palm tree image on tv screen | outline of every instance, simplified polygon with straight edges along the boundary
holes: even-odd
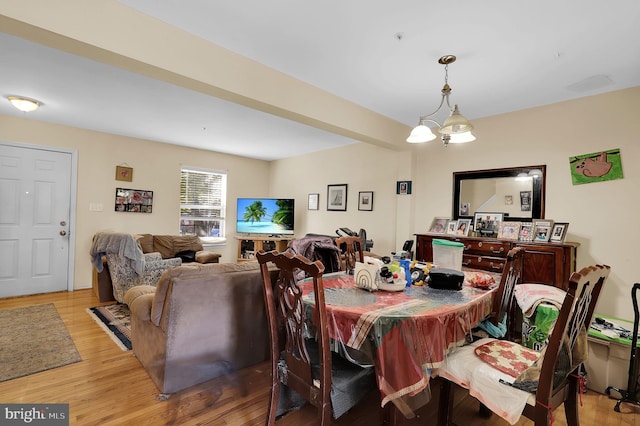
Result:
[[[236,229],[237,233],[263,234],[276,235],[294,234],[294,199],[290,199],[238,198]]]

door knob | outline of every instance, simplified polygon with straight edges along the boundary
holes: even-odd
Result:
[[[62,236],[65,236],[67,234],[65,230],[62,230],[58,233]]]

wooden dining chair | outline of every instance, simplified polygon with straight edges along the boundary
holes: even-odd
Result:
[[[362,239],[358,236],[342,236],[334,239],[335,243],[341,251],[341,271],[351,272],[355,270],[355,265],[357,261],[363,263],[364,263],[364,252]]]
[[[503,338],[507,340],[513,340],[515,327],[515,311],[514,296],[516,285],[520,281],[522,273],[525,250],[523,247],[515,247],[508,252],[498,288],[496,289],[493,300],[491,313],[487,316],[480,326],[472,332],[474,340],[485,337],[490,337]]]
[[[321,426],[331,424],[332,417],[337,418],[354,406],[359,400],[376,387],[374,368],[364,368],[350,362],[331,351],[323,281],[324,267],[320,261],[312,262],[304,257],[287,252],[265,252],[260,250],[256,256],[261,268],[270,342],[272,383],[266,425],[273,425],[279,415],[285,414],[288,407],[286,399],[293,390],[296,397],[301,397],[318,408]],[[297,270],[302,270],[313,282],[314,309],[306,309],[302,299],[302,293],[295,278]],[[280,270],[277,281],[273,284],[268,270],[271,263]]]
[[[547,346],[541,353],[512,342],[488,338],[457,349],[448,355],[445,364],[434,373],[442,377],[438,425],[452,425],[453,394],[452,390],[453,382],[469,390],[470,395],[512,424],[522,415],[534,421],[536,426],[552,424],[554,410],[563,403],[567,425],[578,426],[578,396],[581,378],[579,370],[587,354],[586,331],[590,324],[601,289],[609,274],[610,267],[602,265],[588,266],[571,275],[566,294]]]

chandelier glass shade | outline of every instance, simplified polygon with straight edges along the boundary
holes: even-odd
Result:
[[[446,147],[449,143],[463,143],[470,142],[476,139],[471,133],[473,126],[459,111],[458,105],[451,106],[449,99],[451,88],[448,84],[448,65],[456,60],[455,55],[445,55],[439,59],[439,63],[445,65],[445,83],[441,92],[441,100],[439,106],[433,113],[426,115],[420,117],[418,125],[412,131],[406,141],[410,143],[420,143],[432,141],[437,137],[427,125],[429,123],[434,124]],[[450,114],[441,125],[433,118],[442,108],[445,103],[448,108]]]

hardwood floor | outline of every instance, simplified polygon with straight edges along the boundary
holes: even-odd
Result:
[[[75,291],[6,299],[0,299],[0,309],[47,303],[54,303],[69,331],[83,360],[78,363],[0,383],[0,403],[68,403],[70,407],[70,425],[264,425],[269,388],[269,362],[264,363],[239,371],[237,377],[225,377],[213,380],[173,395],[166,401],[157,400],[158,390],[132,353],[121,351],[100,328],[86,312],[86,308],[100,304],[89,288]],[[615,399],[590,391],[582,396],[583,406],[579,409],[583,426],[610,425],[640,426],[640,409],[626,404],[622,407],[623,414],[613,411]],[[336,421],[335,425],[370,426],[381,424],[383,414],[377,393],[372,393],[366,401]],[[461,425],[509,425],[494,414],[489,420],[477,416],[478,403],[460,391],[455,411],[457,423]],[[307,406],[284,417],[277,423],[283,426],[316,425],[315,409]],[[433,400],[420,410],[417,417],[406,421],[407,425],[434,425],[437,414],[437,386],[433,385]],[[554,425],[566,425],[563,412],[561,408],[554,413]],[[521,420],[517,425],[532,425],[529,420]]]

